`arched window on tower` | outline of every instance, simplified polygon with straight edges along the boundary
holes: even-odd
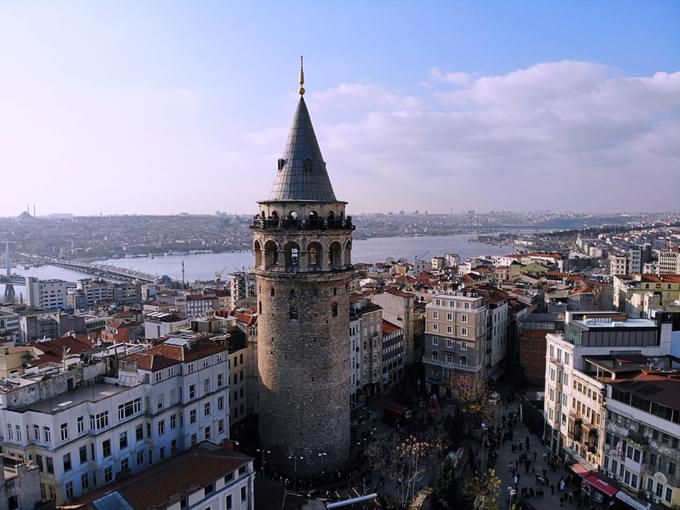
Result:
[[[344,251],[344,257],[343,264],[346,266],[351,266],[351,251],[352,245],[351,241],[347,241],[345,244]]]
[[[321,245],[317,242],[311,242],[307,247],[307,261],[308,269],[313,270],[321,270],[321,254],[322,250]]]
[[[260,242],[256,240],[254,243],[255,261],[255,266],[259,268],[262,264],[262,250]]]
[[[339,242],[335,241],[329,246],[328,259],[330,269],[340,269],[342,265],[341,256],[341,246]]]
[[[258,305],[258,310],[259,314],[262,314],[262,305],[261,300]]]
[[[265,243],[264,248],[264,268],[267,269],[274,267],[278,262],[278,245],[272,240],[270,240]]]
[[[337,303],[332,303],[331,307],[332,317],[337,317],[338,313],[338,307]]]
[[[300,250],[298,244],[293,242],[290,242],[285,244],[285,263],[287,271],[296,271],[299,267],[299,258]]]
[[[298,319],[298,312],[296,307],[291,305],[289,309],[289,318],[292,319]]]

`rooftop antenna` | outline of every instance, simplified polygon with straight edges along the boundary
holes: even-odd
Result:
[[[299,88],[299,92],[300,96],[303,96],[305,92],[304,86],[304,77],[303,60],[303,56],[301,56],[300,59],[300,66],[299,83],[300,87]]]
[[[182,269],[182,288],[185,288],[185,266],[183,258],[181,263]]]

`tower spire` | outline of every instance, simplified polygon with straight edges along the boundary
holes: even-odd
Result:
[[[305,92],[304,86],[304,75],[303,60],[303,56],[300,56],[300,64],[299,85],[300,85],[299,92],[300,96],[303,96]]]

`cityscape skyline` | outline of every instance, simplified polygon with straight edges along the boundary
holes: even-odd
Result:
[[[7,189],[17,189],[28,180],[41,183],[31,193],[39,214],[210,214],[217,210],[248,214],[273,177],[292,110],[299,54],[305,53],[309,108],[338,195],[353,196],[352,212],[502,210],[574,210],[596,212],[673,210],[680,181],[678,139],[680,135],[680,51],[671,43],[680,23],[679,8],[668,3],[616,3],[617,24],[598,14],[615,4],[590,5],[578,3],[553,9],[531,3],[513,7],[497,3],[481,8],[439,5],[422,13],[399,3],[390,9],[354,4],[348,9],[328,7],[338,24],[322,28],[325,9],[306,5],[294,13],[276,6],[186,6],[170,3],[166,13],[140,7],[129,14],[104,3],[96,7],[73,4],[6,4],[0,7],[0,55],[6,63],[6,78],[0,86],[0,135],[6,144],[0,154]],[[27,207],[24,194],[8,193],[0,205],[0,216],[15,216]],[[279,44],[277,32],[294,21],[296,14],[305,31],[286,30],[285,43]],[[98,200],[92,195],[100,182],[116,199]],[[385,27],[374,27],[370,20],[384,15]],[[530,8],[531,20],[522,16]]]

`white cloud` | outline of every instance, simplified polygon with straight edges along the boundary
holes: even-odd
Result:
[[[468,73],[458,72],[442,72],[439,68],[435,67],[431,69],[430,73],[432,81],[450,83],[455,85],[466,86],[473,80],[473,75]]]
[[[320,113],[325,112],[389,111],[413,110],[423,107],[420,99],[414,96],[404,95],[397,91],[388,90],[378,85],[370,83],[341,83],[333,88],[311,94],[310,105]]]
[[[437,80],[444,85],[431,89],[431,97],[420,99],[421,106],[407,111],[370,108],[343,123],[326,123],[317,117],[317,131],[339,196],[349,200],[358,210],[379,210],[409,207],[445,211],[450,209],[553,208],[580,210],[679,209],[680,177],[680,72],[662,73],[644,77],[623,77],[604,65],[567,61],[541,64],[498,76],[481,76],[452,91],[444,79]],[[449,74],[438,70],[432,74],[438,79]],[[336,107],[342,107],[342,97],[335,94]],[[373,96],[380,96],[374,85]]]

